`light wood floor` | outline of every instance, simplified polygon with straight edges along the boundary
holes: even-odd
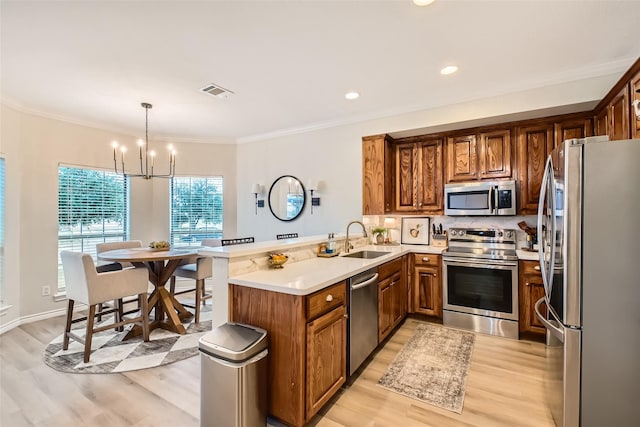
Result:
[[[61,426],[155,426],[199,426],[200,384],[200,359],[196,357],[162,367],[119,374],[68,374],[55,371],[43,363],[42,356],[46,344],[63,330],[63,316],[22,326],[0,336],[0,427],[34,426],[52,427]],[[544,345],[536,342],[509,340],[477,334],[467,385],[463,411],[461,415],[437,408],[383,389],[376,384],[397,353],[411,336],[419,320],[408,319],[386,344],[373,358],[367,367],[350,387],[344,389],[310,424],[317,427],[450,426],[518,426],[553,427],[553,421],[544,403],[543,390]]]

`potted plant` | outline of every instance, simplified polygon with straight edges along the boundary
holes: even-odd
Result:
[[[384,243],[384,234],[387,232],[386,228],[382,227],[374,227],[371,231],[372,235],[376,238],[375,239],[376,244],[380,244]]]

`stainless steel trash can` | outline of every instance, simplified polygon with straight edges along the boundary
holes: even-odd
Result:
[[[267,331],[256,327],[235,323],[225,323],[199,339],[199,347],[201,358],[201,427],[249,427],[266,426],[267,412],[267,358],[268,352]]]

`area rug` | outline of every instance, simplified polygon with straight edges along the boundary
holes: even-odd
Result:
[[[475,339],[475,334],[430,324],[419,324],[414,334],[398,354],[378,383],[382,387],[401,394],[459,414],[462,413],[466,382]]]
[[[168,364],[197,355],[199,338],[211,330],[211,306],[206,306],[201,308],[200,323],[193,323],[193,317],[182,322],[188,332],[184,335],[161,329],[156,329],[151,332],[149,342],[144,342],[141,335],[121,341],[122,334],[112,329],[94,334],[92,341],[92,349],[89,362],[83,363],[84,351],[84,345],[72,339],[67,350],[62,350],[63,333],[49,343],[44,352],[44,362],[53,369],[64,372],[75,373],[115,373],[149,368]],[[84,337],[86,331],[82,328],[85,322],[79,322],[72,329],[75,334]],[[105,319],[102,323],[112,323],[113,319]]]

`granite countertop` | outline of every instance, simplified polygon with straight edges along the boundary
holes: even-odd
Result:
[[[423,245],[368,245],[370,246],[358,247],[354,252],[363,250],[389,252],[388,254],[372,259],[349,258],[342,255],[330,258],[323,258],[319,257],[287,264],[281,269],[260,270],[245,274],[229,277],[229,283],[267,290],[296,295],[307,295],[344,280],[368,269],[385,263],[407,253],[429,253],[440,254],[446,248]]]

